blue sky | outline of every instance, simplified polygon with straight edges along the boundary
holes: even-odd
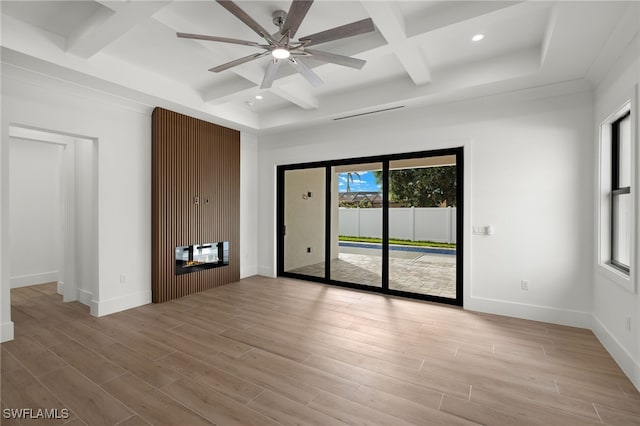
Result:
[[[356,172],[361,176],[359,177],[352,171],[353,181],[350,181],[350,189],[352,192],[363,191],[380,191],[381,189],[376,183],[374,174],[369,171]],[[339,180],[338,183],[339,192],[346,192],[347,188],[347,173],[340,173],[338,177]]]

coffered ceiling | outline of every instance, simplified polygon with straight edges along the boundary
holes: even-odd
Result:
[[[158,105],[188,112],[241,129],[270,132],[388,108],[417,106],[548,85],[592,88],[626,47],[637,37],[640,26],[640,2],[592,1],[314,1],[297,34],[306,35],[371,17],[377,29],[373,32],[320,45],[323,50],[367,60],[366,65],[360,70],[309,60],[309,64],[325,83],[316,88],[288,67],[282,67],[271,89],[259,89],[269,58],[263,58],[214,74],[207,69],[258,51],[255,47],[176,38],[176,32],[187,32],[263,42],[257,34],[213,0],[133,1],[1,1],[3,74],[10,75],[27,70],[52,76],[63,84],[78,85],[128,98],[149,106]],[[272,23],[272,11],[289,9],[290,1],[237,1],[238,5],[265,28],[278,30]],[[485,36],[481,41],[471,41],[476,33]]]

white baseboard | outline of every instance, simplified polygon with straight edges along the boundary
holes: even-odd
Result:
[[[59,271],[50,271],[48,272],[10,277],[10,288],[16,288],[47,283],[53,282],[57,282],[60,277]]]
[[[592,315],[588,312],[525,304],[501,300],[475,297],[471,297],[464,301],[464,308],[467,310],[525,319],[581,328],[591,329],[592,323]]]
[[[265,276],[266,277],[276,278],[276,274],[275,270],[271,267],[258,266],[257,271],[257,275]]]
[[[256,275],[258,274],[258,268],[256,265],[252,265],[247,267],[242,267],[241,265],[240,272],[240,279],[241,279]]]
[[[0,326],[0,342],[4,342],[9,341],[14,339],[14,324],[11,320],[7,322],[3,323]]]
[[[604,325],[595,315],[592,315],[592,330],[598,339],[639,391],[640,391],[640,363],[638,360],[634,360],[632,355],[622,346],[618,340]]]
[[[64,282],[62,281],[58,281],[57,284],[57,294],[62,295],[64,294]]]
[[[91,315],[98,316],[98,317],[107,315],[151,303],[151,290],[145,290],[147,291],[142,291],[102,301],[91,300],[90,305],[90,309]]]
[[[82,289],[78,289],[77,292],[77,299],[79,302],[88,306],[91,306],[92,301],[93,297],[93,293],[89,291]]]

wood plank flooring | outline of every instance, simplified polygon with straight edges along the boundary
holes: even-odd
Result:
[[[12,310],[16,339],[1,345],[1,409],[69,409],[68,419],[1,419],[2,424],[135,425],[400,425],[640,425],[640,394],[590,331],[586,330],[465,311],[458,308],[396,298],[294,280],[253,277],[229,285],[161,304],[149,305],[100,318],[90,317],[88,308],[76,302],[62,303],[53,283],[12,290]]]

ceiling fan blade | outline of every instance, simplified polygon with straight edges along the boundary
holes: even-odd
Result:
[[[218,4],[219,4],[239,19],[248,26],[255,32],[271,44],[275,44],[275,42],[268,31],[257,22],[232,1],[222,0],[216,0]]]
[[[347,56],[335,54],[327,52],[309,49],[306,49],[303,51],[309,54],[314,58],[327,62],[358,69],[361,69],[366,63],[367,61]]]
[[[278,70],[280,66],[281,60],[275,59],[270,61],[265,73],[263,80],[260,87],[262,89],[270,88],[274,81]]]
[[[202,35],[197,34],[185,33],[178,32],[177,37],[181,38],[202,40],[228,43],[237,44],[256,47],[269,47],[266,45],[262,45],[258,43],[249,41],[230,38]]]
[[[304,19],[309,9],[313,3],[313,0],[294,0],[291,5],[289,10],[285,21],[280,34],[286,35],[285,34],[289,33],[289,38],[294,38],[295,35],[300,25]]]
[[[220,72],[241,64],[251,61],[270,54],[269,50],[264,52],[252,54],[229,62],[209,69],[209,71],[214,72]]]
[[[320,86],[324,83],[317,74],[310,69],[298,58],[289,57],[289,62],[296,70],[299,73],[313,86],[316,87]]]
[[[358,21],[314,34],[300,38],[299,41],[304,43],[305,46],[311,46],[327,42],[341,39],[374,31],[375,27],[371,18],[367,18],[360,21]]]

